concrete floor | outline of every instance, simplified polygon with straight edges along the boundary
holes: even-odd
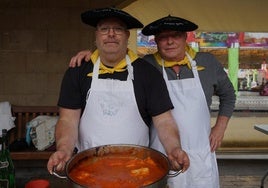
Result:
[[[268,160],[243,160],[239,159],[233,160],[227,159],[229,160],[218,160],[218,165],[219,169],[220,179],[221,188],[260,188],[261,183],[261,179],[268,169]],[[264,187],[268,187],[268,176],[265,180],[265,182]]]
[[[258,159],[257,160],[237,159],[233,160],[229,159],[219,159],[218,162],[221,188],[260,188],[261,179],[265,173],[268,169],[268,160],[264,160]],[[23,188],[26,183],[32,179],[41,178],[46,179],[50,181],[51,188],[72,188],[71,184],[68,180],[64,179],[60,179],[54,176],[48,174],[46,170],[46,161],[39,162],[33,161],[24,161],[22,162],[15,162],[16,171],[17,187],[15,188]],[[268,186],[268,176],[265,181],[264,188]]]

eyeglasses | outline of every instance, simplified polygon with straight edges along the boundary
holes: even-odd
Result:
[[[114,33],[118,35],[120,35],[124,33],[126,29],[123,27],[112,27],[114,28],[106,27],[99,27],[98,30],[101,34],[105,35],[109,33],[111,29],[112,30],[113,30]]]

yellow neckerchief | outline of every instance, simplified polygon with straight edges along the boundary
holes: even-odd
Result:
[[[112,68],[105,66],[102,62],[100,63],[99,74],[107,74],[105,73],[113,74],[115,72],[122,72],[126,70],[127,63],[125,57],[123,60],[119,62],[116,66]],[[134,52],[129,49],[127,50],[127,54],[129,57],[131,62],[135,61],[138,57]],[[91,56],[91,60],[94,65],[99,57],[99,51],[97,50],[95,50],[93,54]],[[92,71],[90,74],[89,72],[87,76],[91,77],[93,73]]]
[[[178,62],[176,61],[164,61],[164,67],[172,67],[176,65],[187,65],[188,68],[191,69],[191,65],[190,61],[187,57],[186,54],[184,58],[184,59]],[[185,50],[189,55],[192,59],[194,59],[196,55],[196,51],[188,45],[186,45]],[[159,65],[162,66],[162,58],[159,53],[160,52],[156,52],[155,54],[154,52],[154,56]],[[197,66],[197,70],[203,70],[206,68],[202,66]]]

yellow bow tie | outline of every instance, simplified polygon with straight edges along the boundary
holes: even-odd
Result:
[[[176,65],[187,65],[188,68],[191,69],[191,63],[189,59],[188,59],[186,55],[183,60],[179,61],[164,61],[164,67],[172,67]],[[186,45],[185,50],[190,56],[193,60],[195,58],[196,54],[195,50],[193,49],[188,45]],[[162,58],[158,52],[157,51],[154,55],[155,58],[158,63],[158,64],[162,66]],[[197,66],[197,70],[203,70],[206,68],[202,66]]]
[[[106,66],[102,63],[100,63],[99,74],[107,74],[105,73],[113,74],[115,72],[122,72],[126,70],[127,63],[125,57],[123,60],[118,63],[115,67],[108,67]],[[129,57],[131,61],[131,62],[135,61],[138,57],[134,52],[129,49],[128,48],[127,54]],[[95,50],[93,54],[91,56],[91,60],[94,65],[99,57],[99,51],[97,50]],[[91,77],[93,73],[91,72],[92,73],[88,73],[87,76]]]

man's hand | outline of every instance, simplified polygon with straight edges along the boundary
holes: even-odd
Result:
[[[221,145],[222,141],[224,137],[225,130],[226,130],[229,119],[229,117],[223,116],[218,116],[217,119],[215,126],[211,129],[211,132],[209,137],[211,150],[213,152],[218,149]]]
[[[224,135],[224,130],[220,129],[220,127],[215,126],[211,129],[210,138],[209,136],[210,142],[211,151],[213,152],[218,149],[221,145]]]
[[[85,51],[81,51],[71,58],[70,62],[69,63],[69,67],[73,67],[80,66],[83,59],[84,60],[87,62],[90,60],[91,53],[92,54],[90,50],[83,50]]]
[[[51,173],[52,173],[54,167],[56,171],[63,171],[65,167],[67,161],[72,157],[76,142],[77,142],[78,136],[78,130],[81,113],[81,109],[68,109],[60,107],[59,110],[59,118],[56,125],[55,129],[55,133],[56,145],[57,151],[55,152],[51,155],[47,164],[47,168],[50,174]]]
[[[65,166],[67,162],[71,157],[72,155],[69,153],[62,151],[57,151],[51,155],[47,164],[47,168],[50,174],[52,174],[54,166],[55,168],[55,170],[61,172],[59,171],[63,171],[65,168]]]
[[[153,123],[157,131],[160,140],[164,148],[174,170],[178,170],[182,168],[183,172],[187,170],[190,164],[190,162],[188,156],[185,151],[184,152],[181,148],[180,139],[178,127],[175,120],[172,115],[171,111],[170,110],[168,111],[163,113],[156,116],[153,116]]]
[[[174,148],[170,154],[168,154],[168,157],[171,163],[172,170],[178,170],[182,169],[182,172],[184,172],[188,169],[190,165],[190,161],[187,154],[186,153],[186,152],[181,149],[182,148],[176,147],[175,150]]]

